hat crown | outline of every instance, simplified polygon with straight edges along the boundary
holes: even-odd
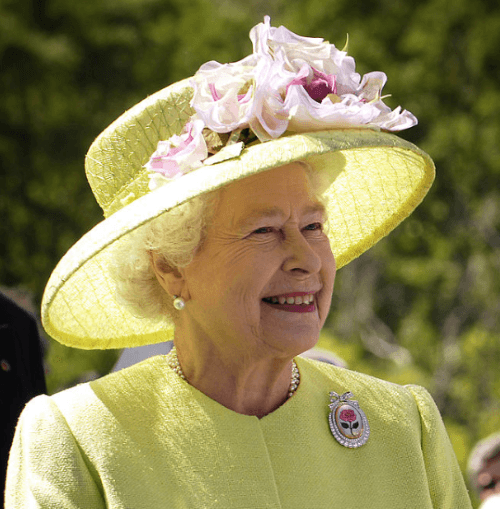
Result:
[[[193,91],[188,80],[183,80],[150,96],[127,111],[98,136],[91,146],[86,156],[85,167],[87,178],[97,201],[103,210],[104,216],[108,217],[126,205],[149,192],[149,181],[148,172],[144,167],[159,142],[181,132],[182,128],[194,112],[190,106]]]

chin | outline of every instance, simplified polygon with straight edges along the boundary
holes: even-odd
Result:
[[[306,333],[302,335],[288,334],[282,332],[281,336],[274,335],[271,340],[265,342],[269,345],[269,346],[290,358],[295,357],[312,348],[316,345],[319,339],[319,333],[314,334]]]

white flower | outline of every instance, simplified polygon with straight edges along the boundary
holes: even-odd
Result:
[[[253,44],[254,54],[270,57],[277,61],[283,62],[285,70],[296,74],[305,64],[318,72],[330,75],[335,75],[340,82],[348,84],[352,78],[358,84],[360,78],[355,72],[355,62],[353,58],[348,56],[346,52],[338,50],[335,46],[320,38],[312,38],[299,36],[282,26],[278,28],[270,27],[270,17],[265,15],[264,22],[257,25],[251,30],[250,35]]]
[[[355,71],[354,59],[322,39],[302,37],[295,34],[284,27],[275,28],[270,26],[270,18],[266,15],[264,22],[253,28],[250,34],[253,43],[254,53],[264,58],[272,58],[274,62],[271,70],[275,73],[274,82],[270,87],[270,78],[265,83],[274,93],[275,100],[268,103],[267,118],[278,117],[283,126],[283,115],[288,111],[288,131],[302,132],[339,127],[351,127],[366,126],[391,130],[401,130],[416,124],[417,120],[412,114],[398,107],[393,111],[382,102],[381,91],[387,80],[386,74],[379,72],[371,72],[362,78]],[[278,133],[266,128],[272,122],[268,121],[259,123],[273,138]],[[257,95],[261,84],[257,83]],[[271,96],[270,92],[266,89],[266,95]]]
[[[364,76],[363,81],[352,89],[337,80],[335,93],[326,94],[320,102],[303,86],[289,86],[284,106],[290,113],[289,130],[295,132],[303,132],[326,129],[334,127],[369,127],[390,130],[401,130],[416,124],[417,120],[411,113],[398,107],[393,112],[381,99],[381,91],[386,81],[385,73],[375,72]]]
[[[222,64],[212,61],[201,66],[191,81],[194,91],[194,95],[190,105],[196,110],[198,116],[204,121],[207,127],[216,132],[223,133],[246,127],[253,113],[253,98],[255,90],[255,75],[258,71],[259,59],[254,54],[240,61],[229,64]]]
[[[150,179],[149,188],[153,190],[162,185],[202,165],[202,161],[207,158],[208,152],[206,143],[203,136],[204,122],[200,119],[194,119],[186,124],[181,135],[174,135],[166,141],[160,141],[157,146],[157,150],[153,154],[145,166],[150,173]]]
[[[261,23],[252,28],[250,32],[250,38],[252,41],[254,54],[266,56],[276,59],[284,59],[288,60],[291,66],[293,61],[309,62],[310,64],[320,68],[322,62],[331,58],[330,51],[330,45],[321,38],[312,38],[299,36],[282,26],[278,28],[270,27],[270,17],[265,15],[264,23]]]
[[[253,116],[249,122],[249,126],[262,142],[281,136],[288,129],[288,123],[289,111],[284,105],[283,97],[284,97],[285,84],[290,78],[289,73],[284,71],[280,62],[276,62],[263,56],[262,61],[268,65],[261,65],[255,77],[256,84],[254,96]]]
[[[355,70],[354,59],[322,39],[298,36],[284,27],[275,28],[270,26],[270,18],[266,16],[263,23],[258,24],[250,32],[254,53],[236,63],[222,64],[213,61],[203,64],[192,80],[194,94],[191,105],[209,129],[222,133],[250,127],[262,142],[279,137],[286,131],[301,132],[332,129],[338,127],[356,127],[365,126],[379,129],[396,130],[404,129],[417,123],[416,118],[410,113],[398,107],[394,111],[382,102],[381,91],[387,79],[383,72],[371,72],[362,78]]]
[[[213,61],[201,66],[191,81],[194,91],[191,105],[209,129],[221,133],[225,133],[244,128],[251,127],[255,134],[263,141],[281,136],[287,128],[288,122],[288,111],[283,109],[283,99],[279,93],[283,86],[283,77],[279,72],[273,58],[253,54],[240,61],[229,64],[222,64]]]

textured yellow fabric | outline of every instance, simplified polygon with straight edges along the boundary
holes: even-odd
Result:
[[[162,355],[122,371],[49,397],[41,396],[30,401],[20,418],[8,467],[6,508],[124,509],[213,508],[360,509],[470,509],[471,505],[455,458],[438,411],[425,389],[416,386],[402,387],[347,370],[300,358],[301,383],[295,395],[273,413],[261,419],[232,412],[190,386],[171,371]],[[351,390],[369,419],[371,434],[367,443],[358,449],[347,449],[335,441],[328,426],[329,394],[331,390],[341,393]]]
[[[148,191],[148,176],[144,166],[160,141],[180,132],[183,125],[194,112],[189,105],[193,91],[186,80],[170,86],[147,98],[125,113],[103,132],[91,146],[86,159],[87,177],[107,219],[100,223],[78,241],[61,260],[48,281],[42,303],[42,321],[47,332],[55,339],[67,345],[85,349],[121,348],[165,341],[167,335],[172,333],[172,325],[162,320],[138,319],[115,300],[114,283],[108,271],[111,246],[130,231],[198,195],[221,187],[233,181],[299,160],[306,161],[324,177],[324,193],[331,227],[329,231],[330,242],[339,268],[364,252],[404,220],[423,199],[434,179],[434,164],[428,155],[412,144],[392,134],[368,129],[334,129],[327,131],[285,135],[269,142],[253,144],[245,148],[239,157],[197,169],[152,192]]]

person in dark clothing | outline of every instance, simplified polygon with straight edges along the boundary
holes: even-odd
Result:
[[[42,350],[35,317],[12,300],[0,292],[0,434],[0,473],[1,507],[3,507],[3,497],[8,456],[18,418],[26,403],[35,396],[47,392],[42,359]]]

